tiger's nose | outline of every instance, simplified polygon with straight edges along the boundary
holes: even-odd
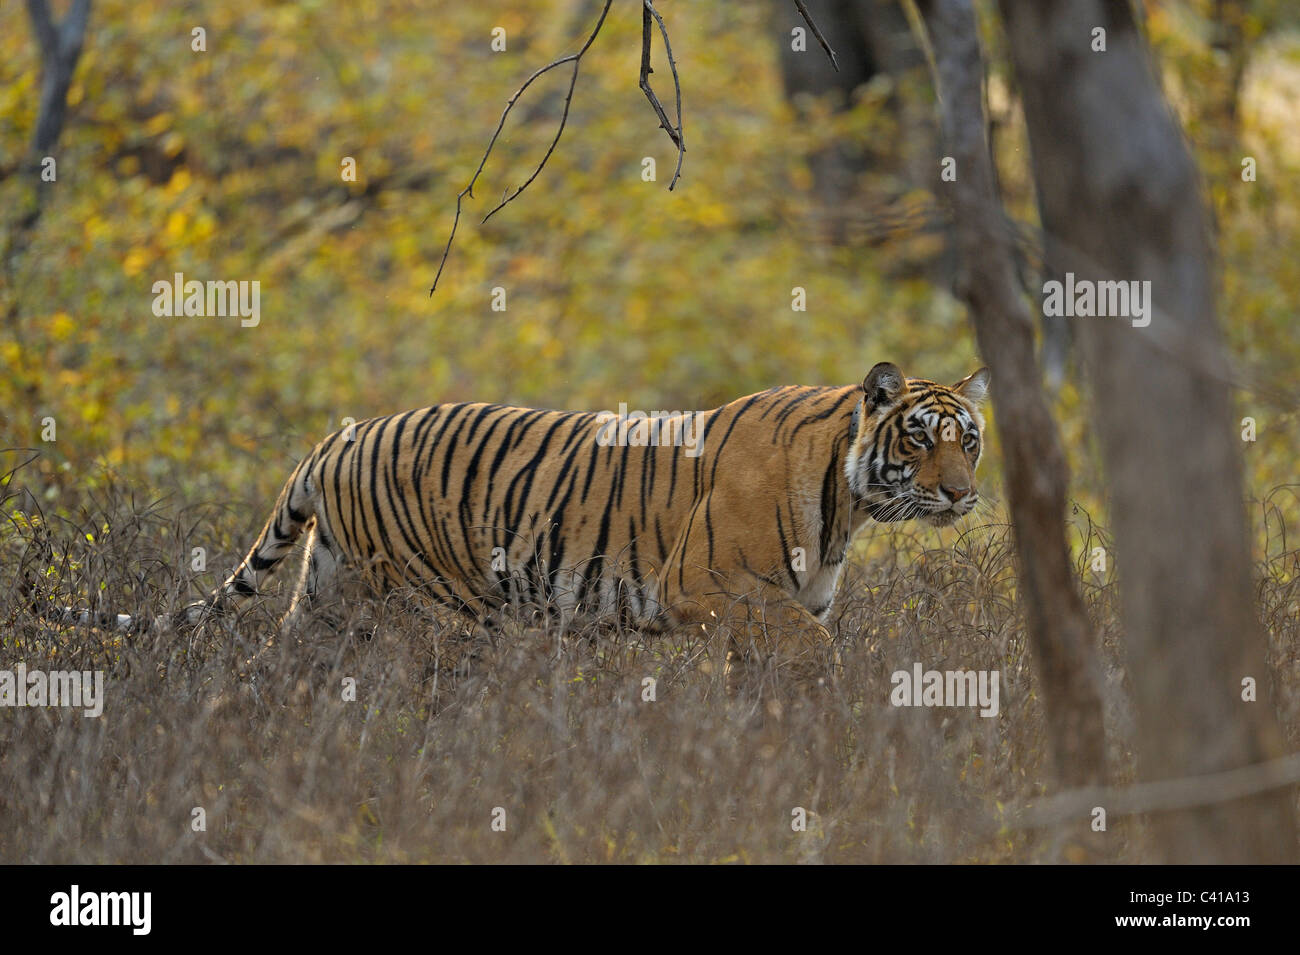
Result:
[[[969,486],[958,488],[952,488],[941,485],[941,489],[948,495],[951,500],[955,502],[960,500],[969,494],[971,490]]]

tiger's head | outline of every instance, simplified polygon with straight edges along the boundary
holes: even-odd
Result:
[[[856,505],[866,510],[874,520],[885,522],[920,518],[935,526],[949,525],[973,510],[979,500],[974,476],[981,453],[984,421],[978,407],[988,393],[989,369],[982,368],[948,388],[925,379],[907,379],[893,363],[878,363],[862,382],[863,395],[853,415],[853,440],[845,466]]]

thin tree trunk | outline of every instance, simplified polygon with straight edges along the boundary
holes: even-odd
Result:
[[[1046,405],[1034,349],[1034,325],[1016,273],[1013,244],[997,192],[985,132],[983,65],[970,0],[935,0],[920,4],[936,57],[943,134],[947,151],[956,161],[957,181],[942,184],[952,205],[959,264],[956,293],[967,302],[983,359],[991,368],[999,432],[1003,443],[1007,493],[1019,556],[1021,592],[1032,646],[1043,686],[1050,736],[1059,779],[1068,786],[1096,785],[1105,779],[1105,747],[1095,640],[1071,567],[1064,526],[1068,473],[1055,422]]]
[[[6,195],[0,229],[0,314],[21,348],[26,341],[20,315],[16,281],[20,260],[29,246],[50,187],[39,179],[44,158],[52,153],[65,123],[67,95],[81,51],[89,16],[90,0],[74,0],[62,22],[55,23],[47,0],[27,0],[26,7],[41,52],[42,74],[36,128],[28,154],[16,167],[22,172],[13,185],[17,198]],[[34,407],[39,394],[38,380],[29,377],[23,389]]]
[[[65,121],[67,95],[81,51],[89,16],[90,0],[74,0],[63,22],[55,23],[47,0],[27,0],[28,13],[41,50],[42,60],[41,91],[37,123],[32,145],[34,157],[38,160],[52,150],[60,135]]]
[[[1241,470],[1215,306],[1214,264],[1198,176],[1176,120],[1164,101],[1128,4],[1119,0],[1000,0],[1025,110],[1049,259],[1058,272],[1072,271],[1078,280],[1149,280],[1153,308],[1147,328],[1114,318],[1075,318],[1091,383],[1096,423],[1110,484],[1129,672],[1137,696],[1140,775],[1152,781],[1231,769],[1283,753],[1265,661],[1265,639],[1254,610]],[[1155,815],[1153,822],[1164,860],[1172,862],[1278,862],[1297,859],[1292,790],[1277,790],[1238,801]],[[1255,680],[1259,702],[1243,702],[1243,678]],[[1094,52],[1098,28],[1104,29],[1105,52]]]

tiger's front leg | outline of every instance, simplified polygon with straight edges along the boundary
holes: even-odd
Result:
[[[835,680],[841,665],[839,652],[830,631],[808,610],[775,585],[750,573],[723,575],[706,571],[696,574],[674,606],[673,615],[681,624],[702,624],[715,643],[716,652],[725,653],[726,684],[729,694],[757,688],[767,674],[779,683],[790,683],[805,689],[827,685]]]
[[[714,653],[725,654],[728,692],[758,685],[765,674],[805,687],[816,687],[833,682],[840,662],[832,634],[789,591],[745,566],[763,553],[778,565],[780,544],[774,531],[769,541],[764,530],[742,520],[723,517],[744,512],[743,496],[727,489],[714,489],[695,504],[667,561],[662,578],[662,601],[679,623],[702,624],[709,635]]]

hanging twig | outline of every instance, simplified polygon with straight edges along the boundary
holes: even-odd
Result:
[[[665,25],[660,15],[655,9],[651,0],[644,0],[643,12],[642,53],[639,80],[639,85],[660,120],[660,125],[668,134],[678,149],[678,159],[674,174],[668,188],[673,189],[680,175],[685,150],[682,126],[681,88]],[[653,71],[650,64],[652,29],[651,18],[657,23],[663,39],[666,53],[675,86],[677,123],[675,128],[671,125],[664,109],[649,83],[649,76]]]
[[[682,98],[680,81],[664,21],[655,8],[652,0],[643,0],[642,47],[639,83],[664,129],[678,150],[677,164],[668,188],[672,191],[680,177],[685,151],[682,123]],[[597,23],[581,49],[576,53],[555,60],[533,73],[509,100],[476,170],[469,183],[457,196],[453,224],[429,294],[433,294],[445,266],[459,223],[463,201],[467,196],[473,199],[473,189],[515,103],[536,79],[560,66],[571,62],[573,68],[558,129],[549,147],[536,168],[523,184],[507,195],[484,216],[483,223],[521,194],[539,175],[553,153],[566,126],[581,60],[600,32],[613,1],[605,0]],[[652,19],[657,25],[664,43],[667,59],[674,80],[677,122],[673,125],[649,82],[652,29]],[[801,0],[795,0],[796,7],[827,54],[835,70],[839,70],[836,56]]]
[[[794,0],[795,5],[801,15],[828,56],[835,71],[839,72],[838,60],[834,52],[809,13],[803,0]]]
[[[592,32],[578,52],[556,59],[533,73],[514,94],[509,100],[471,180],[457,196],[453,225],[429,294],[433,294],[446,263],[459,221],[463,199],[467,196],[473,198],[473,188],[479,177],[513,107],[521,96],[533,82],[546,73],[566,63],[573,63],[573,69],[558,130],[550,146],[537,167],[525,182],[484,216],[483,223],[516,197],[536,179],[552,154],[564,130],[582,58],[595,40],[601,29],[612,4],[612,0],[606,0]]]

